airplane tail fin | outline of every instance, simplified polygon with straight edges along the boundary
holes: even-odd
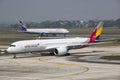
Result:
[[[93,31],[90,36],[90,38],[89,43],[93,43],[100,40],[100,36],[102,32],[103,28],[103,24],[105,24],[103,22],[99,22],[99,23],[95,29]]]
[[[27,26],[21,21],[19,21],[21,28],[22,31],[27,31]]]

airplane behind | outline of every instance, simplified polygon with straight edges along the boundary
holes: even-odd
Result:
[[[63,55],[67,54],[68,51],[72,49],[78,49],[87,47],[93,44],[95,44],[96,40],[98,41],[101,39],[99,38],[102,32],[103,28],[103,22],[99,22],[99,24],[97,26],[90,35],[90,37],[88,38],[82,38],[80,37],[72,38],[56,39],[52,39],[36,40],[25,40],[19,41],[12,43],[8,49],[7,50],[8,53],[12,53],[14,54],[14,58],[16,58],[16,54],[18,53],[33,52],[49,51],[51,53],[58,56],[59,55]]]
[[[33,34],[39,34],[41,36],[47,36],[49,34],[55,35],[58,34],[64,34],[64,36],[68,33],[70,32],[66,29],[62,28],[45,28],[33,29],[34,28],[28,29],[26,25],[27,24],[25,24],[21,21],[19,21],[21,29],[22,30],[18,32],[21,32]]]

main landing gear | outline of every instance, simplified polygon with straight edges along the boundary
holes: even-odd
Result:
[[[50,52],[49,55],[54,56],[55,55],[54,52]]]
[[[16,57],[16,54],[13,54],[13,59],[17,58]]]

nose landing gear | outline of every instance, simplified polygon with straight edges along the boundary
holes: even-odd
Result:
[[[16,57],[16,54],[13,54],[13,59],[17,58]]]

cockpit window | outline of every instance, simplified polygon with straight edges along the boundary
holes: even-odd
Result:
[[[15,47],[15,45],[10,45],[10,47]]]

